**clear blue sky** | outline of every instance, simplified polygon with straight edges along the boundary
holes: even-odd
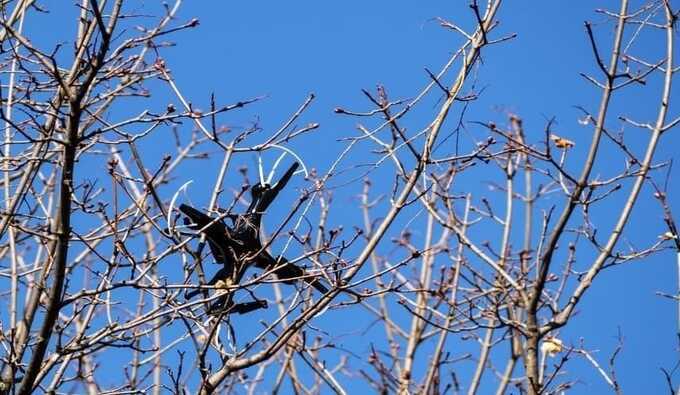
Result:
[[[338,3],[300,1],[292,2],[240,2],[208,7],[205,3],[188,4],[181,14],[200,18],[201,27],[177,40],[179,45],[166,56],[178,80],[193,97],[207,99],[207,92],[215,91],[222,99],[233,100],[263,94],[271,96],[256,109],[264,126],[275,127],[311,91],[319,97],[308,117],[323,126],[318,138],[352,133],[353,124],[332,114],[333,107],[367,108],[359,89],[371,89],[378,83],[385,84],[394,97],[411,97],[428,79],[422,68],[437,69],[459,42],[454,33],[442,30],[432,18],[437,16],[470,24],[465,2],[353,1]],[[535,2],[505,2],[499,17],[501,24],[496,34],[516,32],[518,39],[486,50],[477,85],[486,88],[468,120],[503,122],[506,112],[514,112],[524,119],[529,138],[538,139],[547,118],[556,117],[558,133],[575,141],[582,152],[590,140],[590,130],[576,123],[581,114],[574,106],[584,106],[594,113],[601,94],[580,76],[579,72],[595,73],[596,67],[583,24],[586,19],[595,23],[602,50],[610,47],[613,25],[593,9],[619,7],[614,1],[581,2],[567,1]],[[581,337],[603,366],[607,364],[621,330],[625,345],[617,360],[617,373],[625,393],[661,393],[667,389],[659,367],[672,368],[679,356],[675,337],[676,309],[672,302],[654,295],[656,291],[672,293],[676,288],[673,253],[665,252],[627,266],[604,272],[586,296],[579,313],[560,335],[567,343],[578,345]],[[632,226],[628,227],[627,240],[644,245],[663,231],[661,213],[649,190],[645,190],[635,211]],[[624,112],[647,122],[653,119],[655,106],[638,104],[657,99],[657,90],[650,94],[640,90],[614,102],[611,120]],[[573,375],[582,379],[570,393],[605,393],[608,389],[592,367],[578,357],[566,366]],[[323,170],[333,155],[342,146],[326,141],[303,152]],[[667,135],[656,156],[661,161],[677,156],[674,149],[680,141],[677,130]],[[646,39],[639,43],[644,51],[661,48],[663,40]],[[677,188],[671,188],[670,199],[677,214],[680,210]],[[621,167],[600,162],[598,170],[603,175]],[[604,208],[603,216],[616,214],[620,207]],[[646,133],[627,127],[627,135]],[[677,164],[670,179],[677,184]],[[470,191],[478,191],[484,185],[470,185]]]
[[[344,145],[335,138],[354,134],[354,121],[332,114],[335,106],[358,110],[370,108],[359,89],[373,89],[377,83],[384,84],[393,98],[411,98],[428,80],[424,66],[436,71],[460,42],[459,36],[438,26],[435,17],[458,21],[470,29],[474,25],[465,2],[362,1],[328,2],[306,0],[290,2],[186,2],[181,9],[179,20],[200,19],[200,27],[170,37],[178,45],[161,52],[184,94],[199,108],[207,108],[210,93],[214,92],[221,103],[228,103],[265,94],[269,98],[245,110],[221,119],[232,127],[247,126],[256,116],[267,131],[276,128],[291,114],[311,91],[318,96],[303,122],[320,122],[320,132],[297,147],[311,166],[325,170]],[[584,20],[594,21],[602,50],[609,48],[613,25],[593,9],[619,7],[614,1],[537,1],[506,1],[498,18],[501,22],[494,36],[517,32],[517,39],[485,50],[476,85],[484,90],[465,120],[505,122],[509,111],[523,118],[529,139],[539,140],[547,118],[557,118],[556,133],[577,142],[571,169],[576,169],[590,139],[590,130],[578,124],[578,105],[595,112],[601,93],[579,76],[579,72],[596,73],[596,67],[583,25]],[[659,367],[672,368],[678,358],[675,304],[654,295],[656,291],[673,293],[677,287],[673,253],[664,252],[638,262],[607,271],[598,277],[569,326],[559,332],[566,344],[578,345],[581,338],[603,366],[616,346],[619,330],[624,336],[624,347],[616,362],[617,375],[626,393],[662,393],[667,389]],[[648,244],[664,231],[661,212],[649,189],[644,190],[625,239],[640,247]],[[643,122],[653,121],[655,106],[646,104],[657,99],[657,90],[634,87],[633,92],[613,101],[610,128],[618,130],[617,114],[627,114]],[[580,380],[570,393],[579,394],[607,393],[607,386],[585,360],[574,356],[565,369]],[[604,177],[621,168],[620,154],[607,150],[594,173]],[[678,129],[666,135],[657,155],[658,161],[677,158]],[[337,201],[348,207],[347,218],[357,218],[351,196],[361,190],[358,183],[341,191]],[[185,179],[212,180],[220,162],[200,163],[201,174],[184,172]],[[341,314],[326,324],[324,329],[340,328],[347,334],[362,330],[366,325],[353,329]],[[671,176],[670,200],[676,213],[680,213],[676,165]],[[639,43],[641,52],[659,52],[662,41],[647,37]],[[489,180],[470,181],[469,193],[489,193],[485,183],[498,175],[489,175]],[[600,208],[603,233],[609,225],[606,218],[617,214],[619,206]],[[346,341],[354,353],[365,356],[368,350],[367,341]],[[200,196],[200,189],[193,185],[190,191],[195,202],[207,203],[208,195]],[[424,125],[433,107],[423,110],[423,118],[413,120],[413,128]],[[166,91],[153,97],[160,109],[171,96]],[[647,133],[627,127],[627,137],[640,135],[641,145]],[[356,379],[347,386],[356,390],[366,387]],[[365,358],[354,361],[354,368],[365,368]],[[671,107],[671,116],[678,116],[678,104]],[[59,27],[52,18],[51,30]],[[53,39],[44,35],[45,44]],[[494,382],[484,389],[496,388]]]

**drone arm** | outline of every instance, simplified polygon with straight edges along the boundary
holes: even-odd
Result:
[[[279,181],[270,189],[264,191],[262,195],[259,199],[255,207],[258,213],[264,212],[273,201],[281,190],[283,189],[292,177],[295,172],[299,167],[299,163],[295,161],[289,168]]]
[[[306,275],[305,271],[300,267],[289,262],[285,257],[281,256],[277,258],[272,257],[268,252],[265,251],[260,254],[260,258],[256,263],[257,266],[263,269],[268,270],[275,268],[273,272],[281,281],[287,284],[292,284],[301,279],[319,291],[324,294],[328,292],[328,290],[321,282],[318,278]]]

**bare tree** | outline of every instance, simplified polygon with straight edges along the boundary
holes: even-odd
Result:
[[[359,121],[356,133],[343,140],[343,150],[324,173],[307,160],[304,141],[321,127],[304,119],[315,97],[311,93],[274,132],[263,131],[257,123],[236,131],[225,126],[232,114],[260,100],[261,96],[221,105],[212,95],[207,111],[194,106],[162,55],[169,39],[181,40],[182,31],[198,26],[198,19],[182,21],[176,17],[181,1],[159,8],[159,17],[150,18],[123,0],[82,0],[77,6],[77,34],[68,45],[37,46],[24,32],[24,21],[43,8],[32,0],[2,1],[2,92],[4,208],[0,222],[0,275],[9,308],[2,313],[2,393],[67,392],[112,393],[279,392],[287,380],[297,393],[347,392],[348,381],[357,379],[379,393],[512,392],[532,394],[562,393],[578,380],[569,370],[569,360],[579,358],[591,365],[616,394],[623,391],[614,368],[620,345],[606,362],[595,359],[585,340],[569,345],[560,335],[601,273],[668,248],[679,249],[677,230],[667,199],[667,183],[657,186],[670,167],[653,156],[662,138],[680,123],[680,117],[669,115],[678,11],[669,0],[651,0],[636,8],[621,0],[619,9],[596,11],[616,26],[608,45],[589,22],[584,27],[599,75],[581,74],[601,95],[598,109],[582,108],[581,124],[592,132],[589,148],[576,145],[549,119],[539,137],[525,131],[519,113],[498,121],[469,121],[465,113],[479,95],[475,82],[484,71],[481,55],[516,38],[499,27],[500,0],[472,1],[464,21],[436,20],[461,42],[440,70],[426,70],[429,82],[407,99],[389,97],[387,86],[364,92],[368,109],[335,108],[336,115]],[[653,186],[668,233],[650,236],[646,247],[618,246],[644,186]],[[317,327],[316,322],[332,323],[352,315],[383,332],[367,338],[367,355],[356,356],[341,346],[337,333]],[[634,85],[657,91],[656,119],[648,122],[613,112],[610,102]],[[220,163],[205,197],[186,192],[197,163]],[[637,39],[647,30],[665,37],[664,52],[651,59],[635,53]],[[356,193],[364,222],[350,223],[334,199],[338,190]],[[612,144],[625,165],[615,174],[600,173],[603,144]],[[473,195],[461,182],[467,179],[489,179],[491,195]],[[647,131],[648,141],[644,150],[627,142],[622,128]],[[258,202],[264,189],[281,192],[275,209]],[[207,199],[197,211],[179,210],[181,199]],[[102,376],[96,367],[109,360],[121,361],[118,371]],[[412,114],[427,102],[437,103],[426,122]],[[611,227],[602,217],[604,204],[618,213]],[[578,168],[568,162],[575,150],[586,152]],[[664,370],[671,392],[677,389],[672,371]],[[166,105],[149,98],[151,90],[160,91]],[[233,274],[214,276],[213,262]],[[270,186],[290,164],[281,184]],[[257,169],[240,165],[257,158]],[[360,368],[349,359],[363,360]]]

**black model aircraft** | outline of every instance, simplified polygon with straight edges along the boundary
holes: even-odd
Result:
[[[261,217],[287,183],[299,166],[296,161],[274,186],[258,183],[251,188],[251,203],[244,214],[230,214],[225,216],[233,221],[233,226],[229,227],[222,220],[217,220],[190,206],[183,204],[178,208],[186,217],[185,222],[190,228],[201,231],[205,236],[216,263],[221,263],[222,267],[207,284],[212,285],[222,284],[228,286],[235,285],[240,282],[248,267],[253,266],[266,270],[271,270],[283,283],[292,284],[297,280],[302,279],[321,293],[325,293],[329,290],[315,277],[306,276],[303,269],[291,263],[282,256],[275,258],[264,248],[260,240]],[[209,314],[225,311],[232,311],[242,314],[261,308],[267,308],[266,301],[257,301],[237,304],[233,304],[233,293],[228,293],[220,298],[208,308]],[[186,294],[187,299],[192,298],[205,290],[198,289]]]

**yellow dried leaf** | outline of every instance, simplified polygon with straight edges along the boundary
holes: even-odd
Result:
[[[575,146],[575,143],[572,141],[553,134],[551,134],[550,137],[556,147],[563,149],[567,149],[571,148]]]
[[[666,232],[660,236],[659,237],[664,240],[666,240],[677,239],[677,235],[676,235],[669,231]]]
[[[548,337],[550,338],[545,338],[541,346],[541,351],[548,354],[550,356],[554,356],[560,352],[561,352],[563,348],[563,344],[561,340],[557,338],[553,337]]]
[[[232,284],[232,283],[231,279],[228,278],[223,280],[219,280],[215,283],[215,287],[219,289],[228,289]]]

